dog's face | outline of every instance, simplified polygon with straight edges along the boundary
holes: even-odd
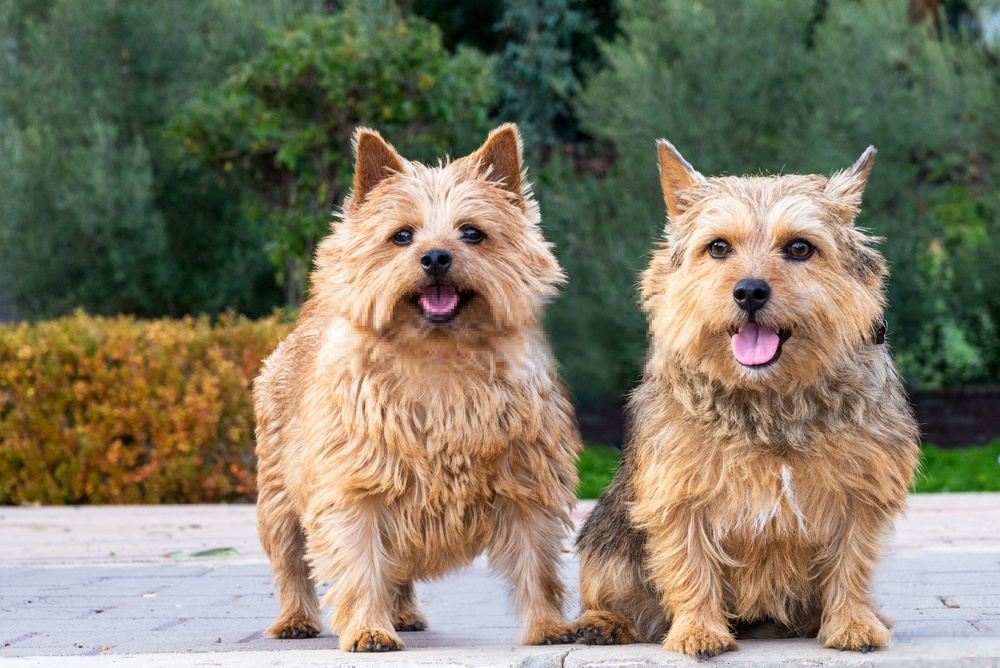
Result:
[[[353,192],[345,203],[343,218],[320,248],[313,288],[359,327],[398,333],[444,335],[473,331],[487,334],[537,323],[543,297],[554,294],[563,275],[549,247],[540,234],[537,206],[522,179],[520,139],[513,124],[494,129],[484,145],[473,154],[434,168],[405,160],[376,133],[361,129],[356,136],[356,168]]]
[[[871,345],[873,323],[882,322],[884,261],[853,223],[874,154],[871,148],[850,168],[828,179],[818,176],[800,176],[703,178],[667,143],[659,142],[661,181],[670,217],[665,247],[657,252],[643,278],[644,301],[651,316],[655,355],[678,357],[714,379],[733,385],[796,387],[811,382],[830,369],[851,346]]]

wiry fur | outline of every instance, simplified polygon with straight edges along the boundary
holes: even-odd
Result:
[[[331,624],[343,650],[402,649],[397,630],[421,630],[426,624],[416,605],[413,582],[466,566],[482,551],[511,584],[516,605],[526,619],[525,643],[570,642],[573,634],[562,617],[563,586],[557,574],[577,482],[575,459],[580,446],[574,415],[539,326],[542,297],[553,294],[563,275],[539,229],[539,212],[521,173],[521,144],[514,125],[500,126],[474,154],[433,168],[403,159],[373,131],[360,130],[356,138],[357,164],[354,188],[333,231],[319,246],[311,293],[292,332],[267,359],[253,389],[257,428],[259,530],[280,596],[280,615],[267,632],[276,637],[315,636],[320,626],[316,584],[332,583],[321,604],[332,606]],[[420,254],[439,247],[455,256],[449,275],[461,290],[476,293],[453,321],[436,325],[425,319],[413,297],[426,282]],[[487,234],[476,246],[462,241],[461,226],[470,224]],[[393,233],[404,227],[414,231],[410,246],[393,244]]]
[[[633,427],[618,475],[588,519],[578,539],[583,614],[576,624],[584,642],[663,641],[665,648],[704,658],[736,647],[736,637],[819,636],[827,647],[867,651],[889,643],[888,621],[877,612],[869,590],[873,569],[892,518],[903,509],[918,455],[918,432],[887,347],[872,341],[871,324],[882,316],[885,262],[853,223],[874,153],[870,148],[853,167],[828,179],[818,176],[702,178],[665,140],[659,143],[662,185],[670,219],[665,242],[642,277],[642,295],[652,328],[651,350],[642,382],[629,401]],[[772,295],[755,321],[792,332],[775,363],[761,368],[740,365],[731,351],[731,334],[746,316],[733,300],[734,283],[746,278],[764,279]],[[793,239],[807,239],[816,250],[805,262],[791,259],[782,252]],[[720,237],[731,243],[734,253],[722,260],[709,256],[708,245]]]

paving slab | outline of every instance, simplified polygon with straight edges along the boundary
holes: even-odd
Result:
[[[431,626],[426,632],[403,634],[407,651],[376,655],[342,654],[329,631],[315,639],[279,641],[261,636],[278,611],[267,562],[257,538],[253,505],[189,505],[169,506],[0,507],[0,663],[4,666],[230,666],[242,668],[279,665],[504,666],[531,667],[689,665],[694,661],[650,644],[615,647],[525,647],[518,644],[520,625],[511,608],[508,588],[479,560],[469,569],[437,581],[418,584],[418,598]],[[886,615],[896,620],[893,648],[871,655],[822,649],[815,640],[742,641],[739,650],[711,660],[717,666],[800,665],[849,666],[888,665],[1000,666],[1000,494],[911,495],[909,513],[899,521],[876,575],[875,594]],[[579,605],[576,583],[579,562],[568,552],[563,575],[572,586],[568,610],[574,614]],[[175,558],[167,555],[222,548],[231,556]],[[594,502],[580,502],[574,517],[580,522]]]

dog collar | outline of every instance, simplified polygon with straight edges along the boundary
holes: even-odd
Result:
[[[885,336],[887,329],[887,323],[884,317],[881,316],[872,322],[871,329],[872,342],[876,345],[880,345],[885,343]]]

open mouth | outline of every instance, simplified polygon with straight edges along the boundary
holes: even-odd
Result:
[[[446,323],[450,321],[457,315],[461,308],[475,293],[468,291],[459,291],[454,285],[442,284],[434,284],[424,287],[416,298],[416,303],[423,313],[426,320],[437,324]]]
[[[748,321],[739,327],[738,331],[732,332],[732,350],[737,361],[744,366],[756,368],[762,368],[772,364],[778,360],[781,354],[783,344],[791,336],[791,332],[787,330],[769,328],[752,321]]]

